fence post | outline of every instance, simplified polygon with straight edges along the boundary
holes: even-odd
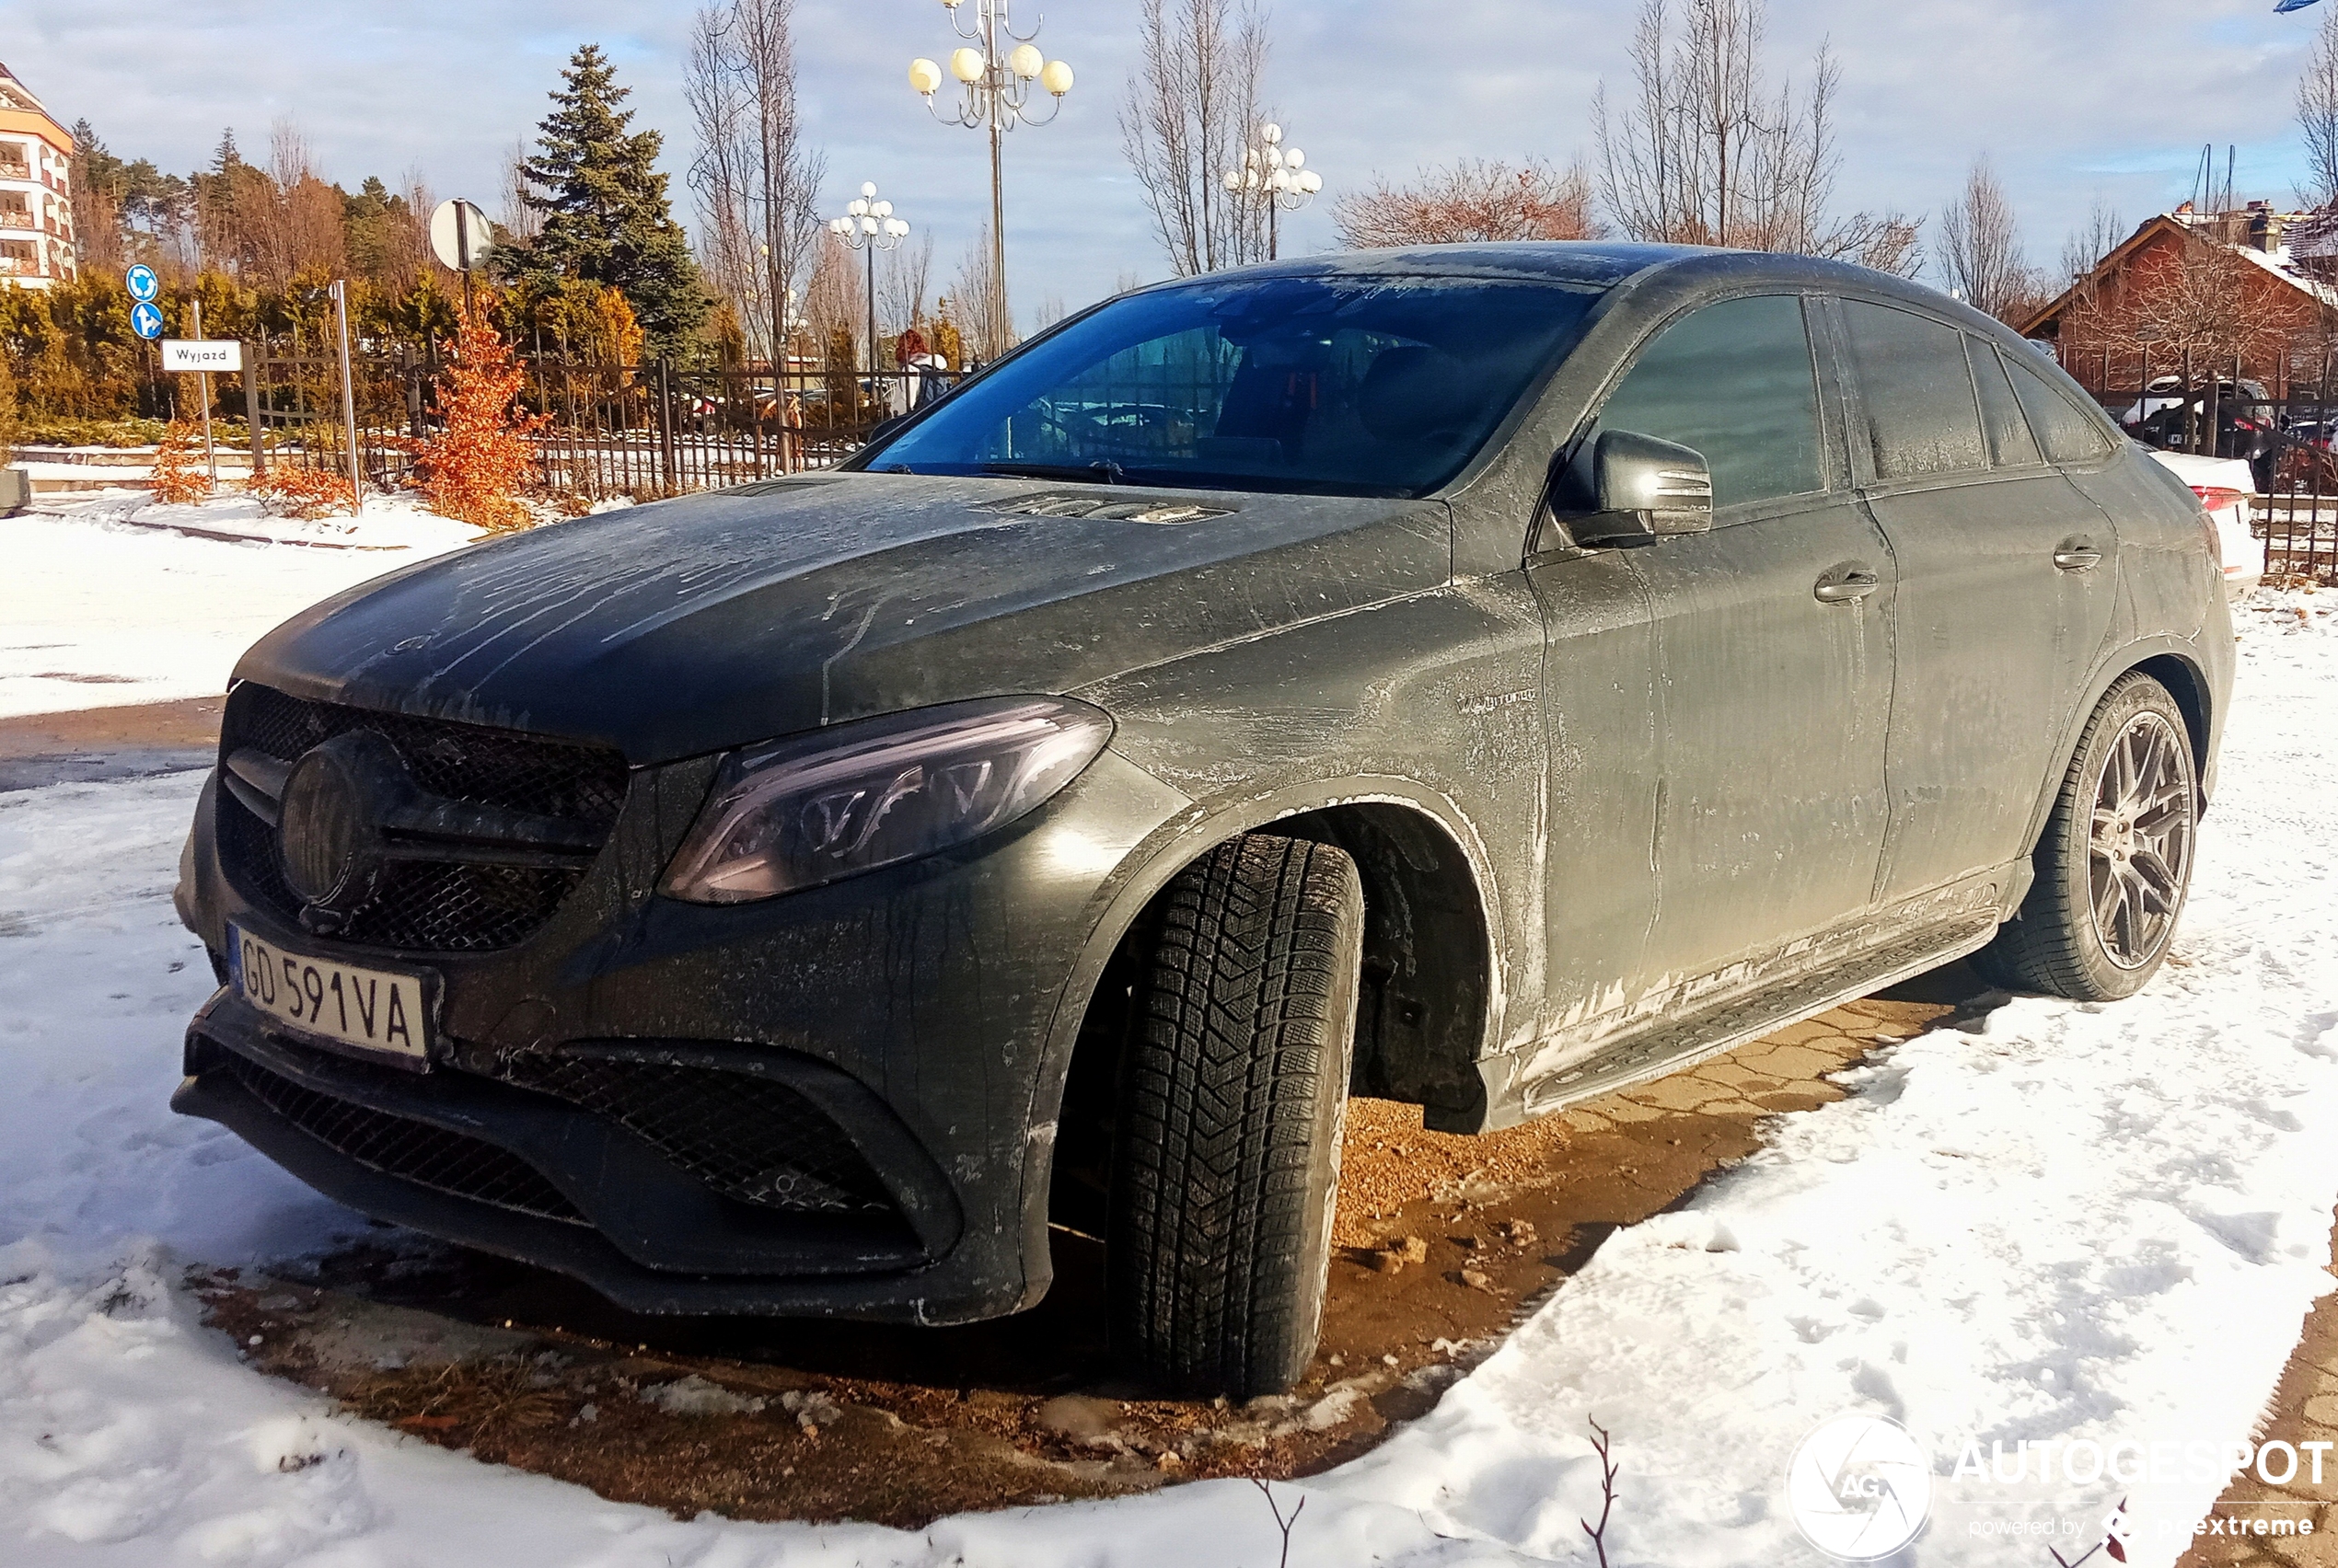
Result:
[[[664,493],[670,495],[678,493],[677,458],[673,404],[674,396],[668,358],[662,355],[657,359],[658,398],[661,446],[661,481]]]
[[[249,438],[252,453],[253,475],[256,479],[266,473],[266,455],[259,384],[259,378],[265,348],[264,340],[244,344],[245,368],[242,375],[246,403]]]

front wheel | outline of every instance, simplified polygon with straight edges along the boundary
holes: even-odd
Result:
[[[1106,1257],[1113,1342],[1122,1362],[1145,1381],[1174,1394],[1245,1398],[1285,1390],[1303,1375],[1315,1349],[1326,1278],[1356,1014],[1363,923],[1361,882],[1352,859],[1332,846],[1253,834],[1214,848],[1171,882],[1136,991],[1135,1026],[1122,1063]]]
[[[2185,718],[2165,687],[2149,676],[2132,673],[2112,686],[2081,736],[2033,861],[2036,877],[2019,914],[1973,961],[1985,977],[2011,986],[2091,1002],[2122,998],[2140,989],[2163,962],[2189,889],[2200,801]]]

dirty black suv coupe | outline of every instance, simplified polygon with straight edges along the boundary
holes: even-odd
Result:
[[[958,1322],[1028,1309],[1049,1287],[1051,1226],[1103,1240],[1115,1343],[1157,1387],[1244,1395],[1287,1386],[1314,1351],[1348,1095],[1418,1102],[1435,1129],[1489,1130],[1656,1074],[1964,954],[2007,984],[2086,999],[2133,993],[2160,963],[2182,905],[2231,676],[2232,640],[2210,527],[2194,497],[1997,322],[1897,279],[1803,259],[1604,245],[1518,245],[1348,253],[1164,284],[1111,301],[1036,339],[844,465],[497,539],[356,588],[295,617],[241,661],[185,863],[179,911],[212,951],[222,987],[191,1023],[178,1109],[224,1123],[314,1186],[372,1215],[576,1275],[631,1309]]]

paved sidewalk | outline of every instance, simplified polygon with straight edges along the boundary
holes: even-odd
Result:
[[[0,791],[31,789],[57,783],[79,783],[143,777],[210,766],[215,755],[224,698],[212,698],[17,717],[0,717]]]
[[[2286,1485],[2269,1485],[2252,1474],[2230,1487],[2218,1501],[2207,1525],[2213,1533],[2198,1537],[2177,1568],[2331,1568],[2338,1560],[2338,1446],[2322,1450],[2321,1482],[2316,1485],[2309,1461],[2302,1459],[2294,1479]],[[2338,1443],[2338,1293],[2324,1297],[2309,1316],[2258,1437],[2259,1443]],[[2312,1536],[2261,1536],[2255,1533],[2261,1519],[2270,1530],[2274,1520],[2309,1521],[2313,1523]],[[2333,1258],[2338,1260],[2338,1230],[2333,1230]]]

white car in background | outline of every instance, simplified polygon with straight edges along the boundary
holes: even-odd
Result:
[[[2251,464],[2239,458],[2218,458],[2152,449],[2150,455],[2177,475],[2194,492],[2216,524],[2224,577],[2229,597],[2237,600],[2262,583],[2266,566],[2267,542],[2252,535],[2250,512],[2256,487]]]

